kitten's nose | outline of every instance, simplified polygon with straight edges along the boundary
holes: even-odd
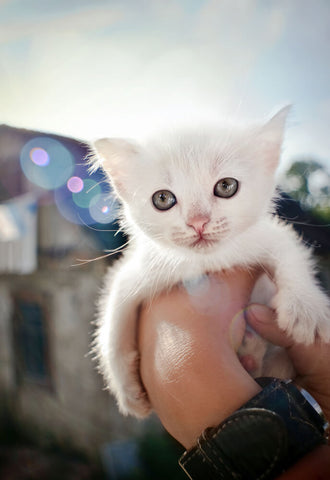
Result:
[[[205,229],[205,227],[210,220],[209,216],[205,215],[196,215],[196,216],[189,218],[187,222],[187,225],[193,228],[199,235],[203,233]]]

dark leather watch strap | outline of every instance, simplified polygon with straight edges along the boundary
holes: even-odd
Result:
[[[274,478],[318,445],[326,443],[324,428],[324,422],[322,418],[293,384],[274,379],[258,379],[259,383],[264,387],[262,391],[224,421],[218,427],[205,430],[198,440],[196,447],[184,453],[179,462],[182,467],[192,480],[269,480]]]

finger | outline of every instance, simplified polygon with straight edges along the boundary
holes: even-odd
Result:
[[[251,304],[245,311],[245,318],[248,324],[261,336],[265,339],[273,344],[286,348],[292,346],[292,340],[287,333],[280,329],[276,321],[276,315],[274,311],[268,307],[264,305],[256,304]]]

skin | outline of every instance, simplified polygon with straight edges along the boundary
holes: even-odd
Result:
[[[218,424],[260,391],[258,384],[252,379],[239,361],[236,352],[242,341],[247,322],[268,341],[286,347],[297,372],[296,382],[311,393],[321,406],[326,416],[330,420],[330,344],[322,344],[318,339],[312,346],[296,345],[285,333],[280,331],[274,319],[274,312],[265,306],[253,305],[246,309],[257,273],[235,270],[207,277],[209,281],[203,283],[189,293],[182,287],[176,287],[171,292],[163,293],[142,309],[140,318],[138,339],[141,358],[140,369],[142,380],[154,410],[169,433],[187,449],[193,447],[204,429]],[[281,480],[295,479],[306,480],[330,478],[330,447],[324,446],[311,453],[282,476]]]

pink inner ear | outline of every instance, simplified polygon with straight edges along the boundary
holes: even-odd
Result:
[[[122,174],[122,169],[119,169],[115,170],[110,173],[108,171],[106,172],[108,177],[109,177],[111,185],[112,186],[114,191],[119,198],[123,199],[126,197],[127,191],[125,179],[126,174]]]
[[[280,143],[277,144],[265,142],[262,149],[263,163],[265,167],[266,165],[267,171],[268,171],[272,174],[274,173],[279,164],[280,159],[280,155],[281,145]]]
[[[102,158],[102,167],[110,180],[116,194],[120,197],[124,199],[126,195],[126,178],[136,155],[138,152],[138,146],[132,142],[116,138],[111,139],[105,138],[106,139],[101,139],[95,142],[94,147],[99,157]]]
[[[277,167],[279,163],[282,143],[284,134],[284,124],[281,125],[279,121],[275,121],[273,119],[265,125],[262,129],[257,139],[256,140],[260,142],[261,152],[263,159],[264,164],[267,168],[268,171],[274,172]]]
[[[288,114],[292,106],[286,106],[274,115],[262,128],[261,134],[263,137],[265,142],[272,144],[278,148],[279,148],[283,140],[285,127],[286,122]]]

